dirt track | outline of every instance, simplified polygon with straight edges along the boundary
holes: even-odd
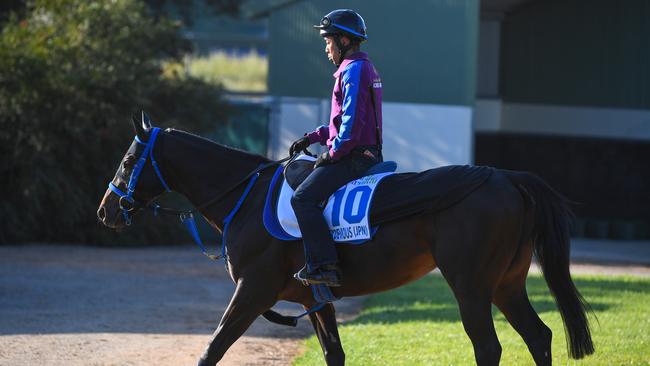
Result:
[[[193,247],[130,249],[107,249],[71,246],[0,246],[0,365],[194,365],[223,313],[234,287],[222,264],[209,261]],[[260,318],[226,354],[223,365],[287,365],[300,350],[301,339],[312,333],[310,322],[302,320],[296,329],[272,324]],[[573,273],[632,274],[650,277],[650,267],[620,264],[615,266],[579,264],[572,266]],[[344,299],[336,304],[339,315],[349,318],[359,310],[359,299]],[[283,314],[297,314],[303,310],[298,306],[284,303],[277,307]]]
[[[190,365],[195,365],[225,309],[234,287],[221,262],[215,263],[205,258],[194,247],[130,249],[107,249],[71,246],[23,246],[19,247],[0,247],[0,365]],[[260,318],[226,354],[223,365],[286,365],[299,351],[299,340],[312,333],[310,321],[302,320],[297,328],[275,325]],[[359,299],[347,299],[337,304],[337,311],[344,317],[357,312]],[[298,314],[303,308],[293,304],[284,303],[275,308],[286,314]]]

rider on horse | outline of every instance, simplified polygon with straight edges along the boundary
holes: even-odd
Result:
[[[347,182],[362,177],[371,166],[382,160],[381,147],[381,79],[366,53],[360,51],[360,44],[367,39],[365,23],[360,14],[348,9],[337,9],[324,16],[319,25],[314,26],[325,40],[327,56],[338,68],[334,75],[335,81],[333,89],[329,126],[323,125],[294,142],[289,149],[290,156],[317,142],[329,148],[316,161],[312,172],[296,190],[291,200],[303,238],[306,262],[306,266],[293,276],[297,279],[312,284],[324,284],[330,286],[340,286],[341,277],[335,245],[322,212],[322,204],[332,194]]]

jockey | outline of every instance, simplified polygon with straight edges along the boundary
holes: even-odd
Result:
[[[333,193],[348,182],[362,177],[369,168],[382,160],[381,147],[382,120],[381,115],[381,79],[366,53],[360,51],[360,44],[367,39],[365,23],[360,14],[348,9],[339,9],[326,14],[315,28],[319,29],[326,45],[325,50],[328,58],[338,69],[333,75],[335,80],[333,89],[329,125],[321,126],[292,143],[288,154],[292,155],[317,142],[328,147],[317,159],[313,171],[296,190],[291,200],[303,238],[306,264],[294,277],[303,282],[333,286],[340,286],[341,276],[335,245],[322,212],[322,203]]]

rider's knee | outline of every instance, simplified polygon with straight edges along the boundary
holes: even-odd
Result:
[[[305,202],[305,196],[302,190],[298,189],[292,194],[290,201],[291,204],[294,209],[299,206],[303,205]]]
[[[300,189],[300,186],[293,194],[290,201],[291,204],[294,209],[298,208],[311,207],[315,207],[319,205],[320,201],[319,197],[315,197],[314,193],[307,190]]]

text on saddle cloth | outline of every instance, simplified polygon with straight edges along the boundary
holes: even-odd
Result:
[[[369,222],[369,210],[374,192],[378,184],[384,177],[393,174],[396,166],[392,164],[385,164],[389,171],[369,175],[350,182],[335,192],[328,200],[323,213],[334,241],[352,244],[359,244],[370,239],[374,233]],[[274,190],[275,183],[281,180],[281,186],[279,195],[274,208],[271,199],[267,196],[264,218],[265,226],[271,235],[281,240],[296,240],[302,237],[293,209],[290,202],[294,190],[282,176],[278,169],[269,189],[269,196]],[[313,162],[314,158],[306,156],[301,156],[297,159]]]

